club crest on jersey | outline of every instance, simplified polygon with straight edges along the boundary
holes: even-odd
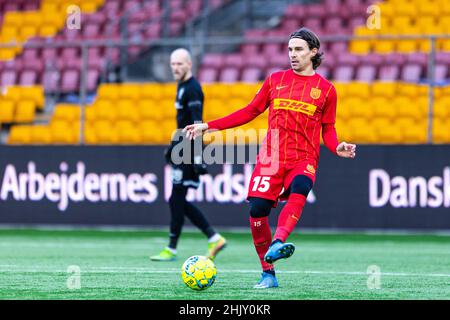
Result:
[[[317,88],[312,88],[310,92],[310,94],[311,98],[316,99],[318,99],[319,98],[321,94],[321,90]]]
[[[316,170],[315,170],[314,166],[313,166],[309,164],[308,164],[306,169],[310,172],[314,174],[315,174]]]
[[[304,173],[309,173],[307,174],[315,175],[316,171],[314,167],[315,166],[313,166],[310,164],[308,164],[306,168],[306,170],[304,170]]]

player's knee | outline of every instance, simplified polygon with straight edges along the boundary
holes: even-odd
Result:
[[[250,216],[253,218],[259,218],[268,216],[270,213],[270,211],[273,206],[273,201],[271,200],[260,198],[253,197],[249,199],[249,201],[251,205],[250,212]]]
[[[304,195],[305,197],[308,196],[309,192],[310,192],[313,186],[313,182],[309,177],[302,175],[296,175],[292,182],[290,188],[291,193],[295,193]]]

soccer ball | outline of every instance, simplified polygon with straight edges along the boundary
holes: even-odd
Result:
[[[204,256],[194,255],[196,256],[192,256],[185,261],[181,269],[182,273],[181,275],[184,283],[190,288],[194,290],[203,290],[209,288],[215,282],[216,276],[216,268],[213,262],[209,259]]]

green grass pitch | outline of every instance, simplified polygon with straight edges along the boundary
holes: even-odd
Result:
[[[178,260],[174,262],[151,262],[148,257],[156,253],[167,244],[167,232],[157,231],[96,231],[90,230],[68,231],[32,230],[7,230],[0,230],[0,299],[192,299],[198,300],[233,299],[253,300],[276,299],[284,300],[301,299],[450,299],[450,236],[440,235],[376,235],[354,234],[316,234],[297,231],[288,239],[296,244],[296,251],[290,259],[277,261],[276,267],[280,287],[266,290],[257,290],[252,288],[259,278],[260,269],[249,232],[239,233],[223,232],[228,240],[228,247],[216,258],[217,274],[216,283],[209,289],[199,292],[189,289],[181,282],[180,269],[185,259],[194,254],[206,254],[206,240],[199,232],[184,232],[179,242]],[[74,274],[66,272],[72,264],[80,268],[80,289],[70,290],[67,285],[69,278]],[[380,273],[379,282],[370,277],[367,271],[370,265],[378,266]]]

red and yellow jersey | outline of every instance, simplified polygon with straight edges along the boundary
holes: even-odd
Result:
[[[247,107],[237,111],[228,116],[208,123],[209,128],[221,130],[238,126],[248,122],[269,108],[268,131],[260,153],[260,158],[268,149],[270,154],[276,152],[281,163],[288,163],[310,160],[317,166],[320,150],[320,135],[323,125],[330,125],[334,133],[331,137],[332,143],[325,144],[334,152],[337,145],[334,127],[336,112],[337,97],[335,88],[331,83],[317,73],[311,76],[305,76],[297,75],[292,69],[273,73],[267,78],[254,98]]]

